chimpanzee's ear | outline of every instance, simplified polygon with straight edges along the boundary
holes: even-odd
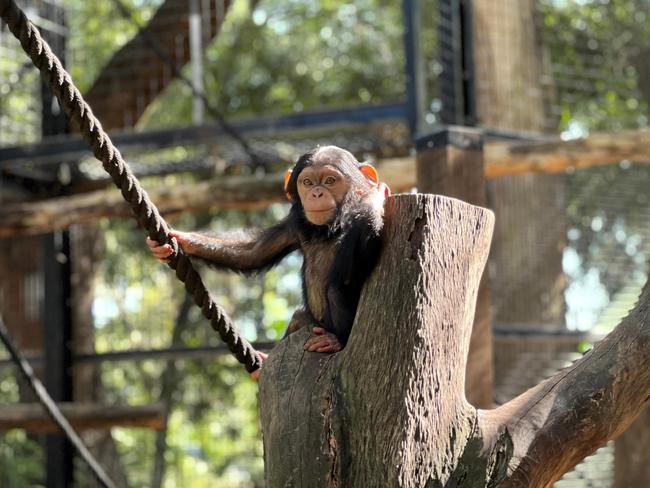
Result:
[[[289,201],[292,201],[292,198],[288,191],[288,187],[291,176],[293,171],[290,169],[285,172],[284,179],[284,191],[286,196]]]
[[[359,167],[359,170],[363,173],[366,178],[372,182],[375,186],[379,183],[379,179],[377,170],[371,165],[366,163],[362,163]]]

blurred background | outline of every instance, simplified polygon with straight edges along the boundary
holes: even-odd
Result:
[[[456,125],[480,128],[488,206],[496,212],[496,230],[488,269],[494,380],[489,379],[494,404],[503,403],[570,363],[616,325],[634,303],[645,280],[650,231],[647,183],[650,179],[650,1],[644,0],[157,0],[26,0],[18,2],[61,58],[80,90],[174,228],[217,231],[270,224],[285,215],[280,175],[298,155],[319,143],[340,145],[373,164],[395,192],[416,190],[417,141]],[[87,420],[82,437],[119,487],[263,487],[262,443],[258,422],[257,386],[227,352],[169,270],[148,256],[143,235],[107,178],[6,26],[0,23],[0,312],[13,338],[73,421]],[[0,487],[95,486],[88,470],[33,405],[34,399],[4,351],[0,353]],[[251,278],[206,269],[202,276],[244,335],[263,350],[282,337],[291,313],[300,302],[299,256],[291,256],[267,274]],[[650,417],[644,414],[622,438],[605,446],[557,483],[558,487],[650,487]]]

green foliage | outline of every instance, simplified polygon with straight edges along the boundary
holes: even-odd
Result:
[[[593,343],[586,341],[582,341],[578,344],[577,349],[577,351],[584,354],[593,348]]]
[[[44,479],[44,463],[43,454],[39,443],[27,437],[24,431],[19,431],[15,430],[0,434],[0,486],[7,487],[33,487],[35,488],[43,486],[40,481]]]
[[[179,392],[185,404],[195,405],[190,409],[176,409],[170,423],[170,437],[183,440],[182,444],[173,444],[169,452],[170,472],[168,479],[169,486],[215,486],[219,487],[248,486],[252,482],[259,484],[263,475],[261,438],[257,417],[256,384],[248,379],[246,374],[228,358],[210,363],[188,363],[184,373],[189,381],[185,382],[183,391]],[[215,381],[224,387],[224,394],[218,396],[214,394]]]
[[[247,115],[261,113],[283,113],[308,109],[396,101],[403,98],[404,86],[402,43],[401,3],[382,0],[364,0],[355,2],[327,1],[315,2],[272,0],[261,2],[252,13],[248,1],[238,0],[232,4],[222,30],[215,42],[206,51],[206,92],[212,104],[228,115]],[[191,120],[191,94],[189,88],[176,82],[151,108],[144,122],[148,126],[180,125]]]
[[[24,431],[14,430],[0,433],[0,487],[20,487],[24,486],[37,487],[42,486],[41,482],[44,478],[44,465],[43,452],[39,443],[32,438],[28,438]],[[7,405],[17,403],[20,399],[19,387],[17,379],[17,370],[13,368],[5,368],[0,370],[0,405]]]
[[[559,129],[568,130],[570,135],[581,135],[585,132],[615,130],[645,126],[648,122],[648,100],[644,98],[640,85],[639,70],[648,62],[642,53],[650,47],[650,30],[648,26],[648,0],[614,0],[574,1],[540,0],[539,7],[543,21],[544,44],[552,63],[552,86],[557,96],[557,112],[561,114]]]
[[[567,319],[570,326],[580,329],[591,329],[598,332],[608,332],[633,306],[638,296],[639,287],[643,285],[647,276],[646,267],[648,253],[646,244],[648,213],[644,184],[650,176],[650,172],[645,165],[624,162],[619,165],[602,166],[576,172],[566,178],[568,199],[567,204],[568,246],[563,259],[564,270],[570,281],[566,294],[568,309]],[[605,317],[601,316],[607,308],[608,313]]]
[[[37,141],[40,135],[40,105],[37,97],[40,87],[40,81],[36,69],[32,67],[22,50],[18,41],[9,35],[1,31],[0,39],[0,144],[10,144],[29,143]]]
[[[134,24],[122,16],[117,10],[113,2],[109,1],[64,0],[62,4],[66,7],[67,23],[71,33],[75,34],[68,37],[68,61],[67,65],[78,88],[83,92],[88,90],[104,65],[108,61],[115,51],[121,47],[136,34],[137,30]],[[120,0],[133,14],[139,25],[144,25],[160,5],[163,0]]]

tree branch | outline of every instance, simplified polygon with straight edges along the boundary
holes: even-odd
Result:
[[[492,435],[507,428],[513,438],[514,454],[509,465],[510,476],[508,486],[546,487],[606,442],[622,433],[643,409],[650,393],[650,331],[648,325],[648,312],[650,305],[650,288],[646,285],[636,306],[614,331],[600,342],[580,360],[499,408],[481,415],[487,424],[485,432]]]

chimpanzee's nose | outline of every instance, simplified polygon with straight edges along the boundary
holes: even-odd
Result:
[[[324,194],[324,193],[321,188],[317,188],[313,190],[313,196],[316,198],[321,198]]]

